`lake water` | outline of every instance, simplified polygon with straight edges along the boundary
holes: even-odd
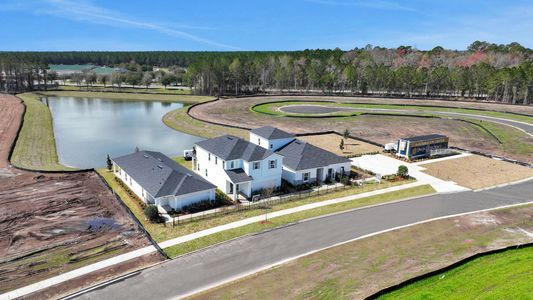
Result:
[[[58,154],[60,163],[66,166],[81,168],[101,167],[106,165],[106,156],[115,157],[131,153],[136,149],[159,151],[169,156],[183,156],[183,150],[191,149],[195,142],[202,140],[201,138],[176,131],[166,126],[162,121],[163,115],[172,110],[183,107],[182,103],[176,103],[153,101],[127,101],[98,98],[46,97],[41,100],[48,105],[52,113],[54,130]]]

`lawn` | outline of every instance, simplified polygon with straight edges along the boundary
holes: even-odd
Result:
[[[90,86],[87,90],[87,86],[65,86],[61,85],[55,90],[62,91],[82,91],[103,92],[136,93],[161,94],[184,95],[189,95],[193,92],[189,89],[177,89],[173,88],[169,89],[159,88],[151,88],[147,89],[143,87],[138,87],[134,88],[130,87],[123,87],[121,88],[108,86],[104,88],[103,86]]]
[[[104,92],[82,91],[75,91],[56,91],[40,92],[37,94],[44,96],[60,96],[69,97],[92,98],[105,98],[115,100],[123,100],[132,101],[136,100],[145,101],[161,101],[178,102],[186,104],[192,104],[213,99],[212,97],[206,96],[196,96],[180,94],[173,95],[152,93],[148,94],[139,93],[117,92]]]
[[[18,94],[18,97],[24,101],[26,108],[23,125],[16,143],[11,159],[11,163],[16,166],[29,169],[61,171],[67,171],[72,169],[59,164],[52,125],[52,116],[47,106],[41,102],[35,94],[30,93]]]
[[[533,221],[530,217],[533,212],[533,205],[477,213],[420,224],[369,237],[321,251],[212,289],[190,298],[200,299],[362,299],[383,289],[428,272],[439,269],[477,253],[523,243],[531,242],[532,238],[518,229],[533,230]],[[500,261],[493,259],[488,263],[472,272],[486,283],[491,283],[490,276],[497,276],[498,282],[494,282],[494,297],[490,292],[491,286],[475,286],[465,285],[475,280],[464,276],[456,278],[446,276],[442,286],[435,282],[439,277],[420,286],[426,287],[428,297],[423,297],[427,293],[414,294],[398,294],[398,299],[432,299],[433,295],[443,299],[477,299],[481,298],[502,299],[523,299],[527,293],[531,294],[532,260],[530,247],[529,254],[515,256]],[[516,266],[517,271],[514,276],[498,275],[501,271],[509,270]],[[457,288],[457,293],[446,293],[447,281]],[[505,295],[503,287],[509,288],[517,294]],[[504,262],[510,263],[509,269]],[[516,287],[512,286],[516,279]]]
[[[462,113],[508,119],[533,124],[533,116],[526,116],[501,112],[483,110],[479,110],[463,108],[453,108],[434,106],[399,105],[389,104],[352,103],[304,101],[287,101],[289,102],[266,103],[256,106],[251,109],[252,111],[260,113],[284,116],[288,115],[301,116],[308,116],[314,114],[301,114],[284,112],[279,110],[280,107],[292,105],[315,105],[339,107],[370,109],[396,109],[413,111],[417,115],[428,115],[417,111],[426,111],[445,112]],[[346,110],[336,112],[328,113],[325,115],[344,116],[352,116],[361,114],[361,112]],[[385,110],[383,113],[387,113]],[[460,118],[462,116],[456,116]]]
[[[416,282],[381,297],[378,299],[451,299],[455,298],[472,299],[476,298],[493,299],[531,299],[533,295],[533,247],[524,247],[477,258],[465,264],[450,270]]]
[[[98,169],[97,172],[103,176],[106,181],[131,210],[137,218],[145,227],[157,242],[161,242],[217,226],[264,214],[265,210],[260,207],[253,209],[234,211],[224,214],[180,224],[173,227],[171,224],[155,224],[147,221],[141,208],[128,194],[125,190],[116,183],[114,179],[114,174],[106,169]],[[328,209],[322,208],[311,210],[313,213],[302,213],[294,214],[294,218],[288,217],[281,217],[279,218],[283,223],[290,222],[311,216],[326,214],[332,211],[341,211],[346,209],[390,201],[402,198],[424,194],[433,193],[434,191],[430,186],[422,186],[402,191],[385,194],[388,196],[364,198],[348,202],[352,204],[344,205],[339,204],[328,206]],[[306,197],[276,204],[270,206],[268,211],[272,212],[316,202],[362,193],[393,186],[401,184],[406,182],[397,182],[395,183],[385,183],[379,184],[373,183],[367,184],[362,187],[357,187],[348,189],[310,197]],[[169,253],[176,255],[191,251],[203,245],[211,244],[209,241],[227,240],[223,237],[247,234],[249,229],[243,229],[243,231],[239,230],[212,235],[189,244],[182,244],[178,247],[174,247],[168,248]],[[251,230],[263,230],[262,224],[259,228],[254,228]]]
[[[175,257],[181,255],[241,236],[248,234],[255,233],[306,219],[366,206],[378,204],[406,198],[429,194],[435,192],[430,185],[424,185],[406,189],[340,203],[330,205],[269,219],[268,222],[256,223],[216,233],[174,246],[163,249],[171,257]],[[297,206],[318,201],[312,197],[301,201],[288,202],[286,207],[276,207],[275,210],[269,208],[269,212]],[[333,193],[323,196],[319,196],[325,200],[340,197],[342,196]],[[257,215],[265,214],[265,210],[261,209]]]
[[[177,109],[169,112],[163,116],[163,121],[169,128],[189,134],[207,138],[211,138],[222,135],[227,134],[233,135],[247,139],[249,135],[248,131],[229,127],[211,124],[194,119],[187,114],[187,107]]]

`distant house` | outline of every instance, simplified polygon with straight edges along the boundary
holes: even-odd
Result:
[[[343,157],[303,141],[299,140],[293,135],[279,129],[269,126],[253,129],[250,133],[250,140],[258,145],[272,150],[283,157],[283,167],[282,178],[294,185],[298,185],[318,181],[324,181],[327,179],[334,179],[337,174],[345,174],[350,172],[351,162],[348,158]]]
[[[237,199],[239,194],[247,198],[251,197],[253,193],[266,188],[278,188],[281,184],[282,162],[282,157],[274,152],[249,142],[241,138],[229,135],[225,135],[196,143],[195,148],[195,155],[193,158],[193,169],[201,176],[205,179],[216,185],[219,189]]]
[[[49,71],[51,71],[55,72],[59,75],[70,75],[78,73],[82,73],[87,72],[95,68],[96,66],[91,64],[83,65],[65,65],[59,64],[61,65],[49,65]]]
[[[430,135],[416,136],[412,137],[402,138],[398,139],[396,148],[397,150],[396,155],[400,157],[404,157],[408,159],[414,159],[428,157],[439,153],[444,150],[448,149],[449,138],[447,136],[436,134],[432,134]]]
[[[270,126],[266,126],[250,131],[250,142],[234,136],[227,135],[198,142],[195,146],[196,151],[193,160],[193,169],[204,178],[214,184],[224,192],[231,195],[236,199],[239,193],[247,198],[265,188],[280,188],[282,178],[294,185],[298,185],[318,181],[324,181],[329,178],[334,179],[337,174],[346,174],[350,172],[351,160],[335,154],[295,138],[292,134]]]
[[[113,165],[113,172],[120,179],[143,201],[148,204],[153,204],[174,209],[181,209],[181,207],[206,200],[215,201],[215,191],[216,187],[193,172],[159,152],[147,151],[140,151],[135,153],[119,157],[112,159]]]

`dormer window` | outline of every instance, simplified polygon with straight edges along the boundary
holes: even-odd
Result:
[[[276,168],[276,160],[269,160],[269,169],[273,169]]]
[[[260,169],[260,162],[253,162],[253,170],[257,170]]]
[[[234,167],[234,161],[231,161],[230,164],[230,169],[233,169]]]

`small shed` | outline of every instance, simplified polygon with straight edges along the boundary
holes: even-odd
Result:
[[[448,149],[449,138],[446,136],[438,134],[433,134],[429,135],[426,135],[402,138],[399,138],[397,142],[397,150],[396,155],[400,157],[404,157],[408,159],[413,159],[429,157],[436,153],[443,150]]]

